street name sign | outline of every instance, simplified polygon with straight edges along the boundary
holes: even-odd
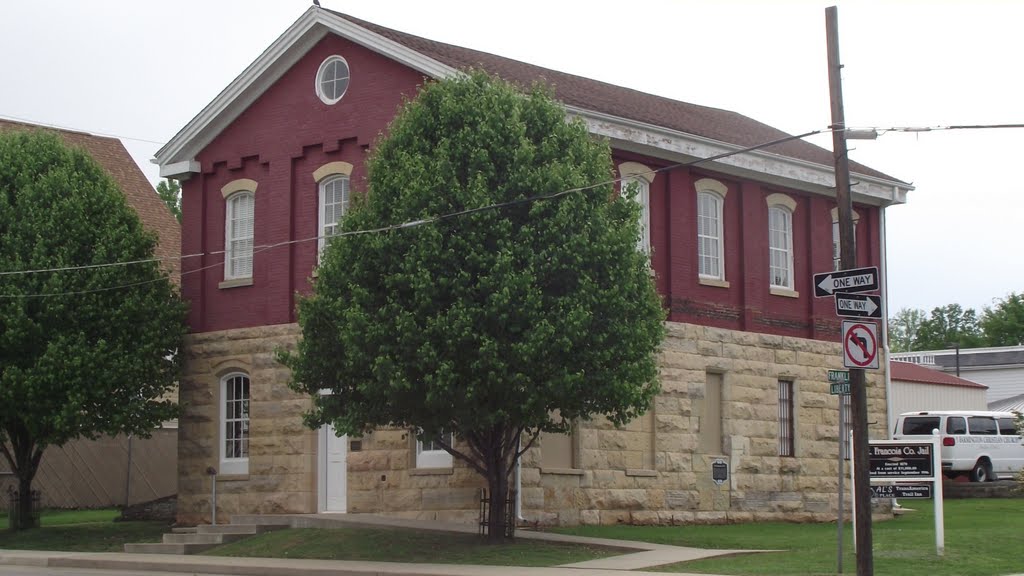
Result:
[[[866,267],[861,268],[813,274],[815,297],[830,297],[838,293],[856,293],[877,291],[879,287],[879,275],[877,267]]]
[[[842,325],[843,366],[847,368],[879,369],[878,338],[878,326],[872,322],[848,320],[843,320]]]
[[[830,383],[830,395],[851,395],[851,386],[849,382],[843,383]]]
[[[923,499],[930,499],[932,496],[932,486],[930,483],[921,485],[897,484],[885,484],[871,485],[871,498],[877,498]]]
[[[828,370],[828,380],[830,383],[830,394],[835,395],[850,395],[850,382],[849,371],[843,370]]]
[[[855,294],[837,293],[835,296],[835,302],[836,314],[843,317],[866,318],[881,318],[881,297],[876,295],[864,294]]]
[[[935,477],[933,452],[934,443],[888,443],[883,445],[873,444],[869,445],[869,474],[870,478],[921,477]]]

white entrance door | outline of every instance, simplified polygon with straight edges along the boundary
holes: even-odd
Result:
[[[331,512],[342,513],[347,511],[347,436],[337,437],[332,425],[325,425],[320,429],[318,465],[319,472],[318,507],[320,512]]]

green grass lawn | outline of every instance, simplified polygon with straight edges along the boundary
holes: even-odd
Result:
[[[47,510],[42,512],[40,518],[41,528],[17,532],[4,529],[0,531],[0,548],[7,549],[94,552],[122,552],[124,543],[147,542],[159,542],[163,533],[170,531],[166,522],[114,522],[120,513],[116,508],[96,510]],[[2,519],[2,527],[7,527],[6,513]]]
[[[623,552],[605,548],[544,542],[521,539],[509,544],[488,545],[477,535],[397,529],[336,528],[332,529],[290,529],[271,532],[211,549],[207,554],[221,556],[380,561],[396,562],[530,566],[551,566],[617,555]]]
[[[903,506],[917,510],[889,521],[874,523],[873,530],[875,573],[890,576],[939,576],[1004,575],[1024,572],[1024,499],[968,499],[945,501],[945,557],[937,557],[935,551],[933,502],[929,500],[903,500]],[[563,533],[609,538],[626,539],[704,548],[737,549],[773,549],[787,552],[752,554],[715,558],[648,569],[671,572],[766,575],[827,575],[836,573],[837,559],[836,525],[830,524],[757,523],[714,526],[652,527],[616,526],[593,526],[559,529]],[[856,573],[852,541],[852,528],[848,523],[844,530],[844,573]]]

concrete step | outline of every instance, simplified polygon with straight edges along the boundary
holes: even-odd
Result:
[[[239,534],[254,535],[270,531],[290,528],[289,524],[267,524],[263,525],[249,524],[220,524],[218,525],[201,525],[196,527],[197,533],[202,534]]]
[[[171,533],[164,534],[162,543],[125,544],[124,549],[125,553],[158,554],[196,554],[225,543],[241,540],[268,531],[289,528],[289,525],[277,524],[258,525],[246,524],[229,524],[225,525],[201,525],[191,529],[172,529]]]
[[[196,533],[198,528],[194,527],[172,527],[171,532],[181,534],[188,533]]]
[[[147,554],[168,554],[177,555],[196,554],[219,545],[219,544],[177,543],[135,543],[133,544],[124,544],[124,550],[126,553]]]

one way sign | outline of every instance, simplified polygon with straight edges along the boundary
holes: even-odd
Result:
[[[837,293],[835,296],[835,306],[837,315],[846,317],[863,318],[881,318],[881,297],[876,295],[847,294]]]
[[[814,281],[815,297],[830,297],[837,293],[855,293],[877,291],[879,287],[877,266],[814,274]]]

